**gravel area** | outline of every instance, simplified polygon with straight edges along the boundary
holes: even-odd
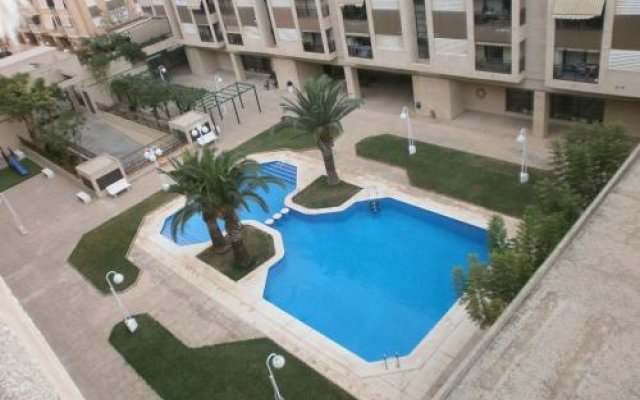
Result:
[[[0,400],[53,400],[58,399],[58,397],[41,371],[32,362],[22,343],[12,330],[0,319]]]

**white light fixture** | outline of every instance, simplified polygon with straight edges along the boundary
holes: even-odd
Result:
[[[191,136],[195,138],[196,137],[198,137],[199,133],[197,129],[195,129],[195,128],[191,130]]]
[[[519,180],[521,184],[526,184],[529,180],[527,161],[527,146],[526,148],[527,140],[527,132],[525,128],[522,128],[519,134],[516,139],[517,143],[518,143],[522,146],[521,153],[521,167],[519,176]]]
[[[122,302],[120,298],[114,288],[113,284],[119,285],[124,282],[124,276],[120,273],[112,270],[107,273],[105,277],[109,286],[111,292],[116,300],[118,307],[123,315],[124,317],[124,322],[129,332],[133,333],[137,330],[138,326],[137,321],[131,315],[127,309]]]
[[[285,358],[281,354],[272,353],[268,355],[266,360],[266,364],[269,374],[269,378],[271,382],[274,392],[274,396],[275,400],[284,400],[284,398],[281,394],[278,387],[275,377],[271,368],[281,369],[285,366],[286,362]]]
[[[408,107],[404,106],[401,111],[400,118],[407,121],[407,129],[408,151],[409,155],[414,155],[417,151],[414,138],[412,124]]]
[[[210,132],[210,130],[205,124],[203,127],[202,125],[201,132],[204,134],[206,134]]]

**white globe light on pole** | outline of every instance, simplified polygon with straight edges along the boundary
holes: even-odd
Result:
[[[521,184],[525,184],[529,181],[529,177],[527,161],[528,154],[527,153],[527,132],[525,128],[522,128],[516,140],[521,146],[521,167],[519,176],[519,180]]]
[[[271,367],[278,369],[282,369],[286,363],[284,356],[274,353],[272,353],[267,356],[266,363],[269,374],[269,378],[273,388],[275,400],[284,400],[284,398],[280,392],[274,375]]]
[[[161,79],[164,81],[165,79],[165,75],[167,72],[167,68],[163,65],[159,65],[158,67],[158,71]]]
[[[404,106],[401,111],[400,118],[407,121],[407,131],[408,147],[408,151],[409,155],[415,154],[417,150],[415,145],[415,141],[413,133],[413,129],[409,110],[407,106]]]
[[[160,171],[159,157],[163,156],[163,150],[159,147],[153,146],[145,149],[143,155],[145,159],[154,163],[157,171],[159,175],[160,184],[161,188],[165,189],[166,185],[163,180]]]
[[[123,315],[125,325],[130,332],[133,333],[137,330],[138,326],[137,321],[131,315],[127,309],[122,302],[120,298],[114,288],[113,284],[119,285],[124,282],[124,276],[120,273],[112,270],[108,272],[105,276],[111,292],[116,300],[118,307]]]

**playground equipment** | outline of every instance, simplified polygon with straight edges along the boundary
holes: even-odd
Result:
[[[9,149],[9,156],[5,153],[4,149],[0,148],[0,151],[7,164],[19,174],[19,175],[24,176],[28,175],[29,173],[28,169],[21,163],[19,158],[13,151]]]

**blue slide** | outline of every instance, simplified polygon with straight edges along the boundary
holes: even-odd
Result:
[[[8,157],[4,152],[4,150],[0,150],[2,154],[9,166],[13,168],[19,175],[24,176],[28,175],[29,173],[28,169],[21,163],[16,155],[11,152]]]

